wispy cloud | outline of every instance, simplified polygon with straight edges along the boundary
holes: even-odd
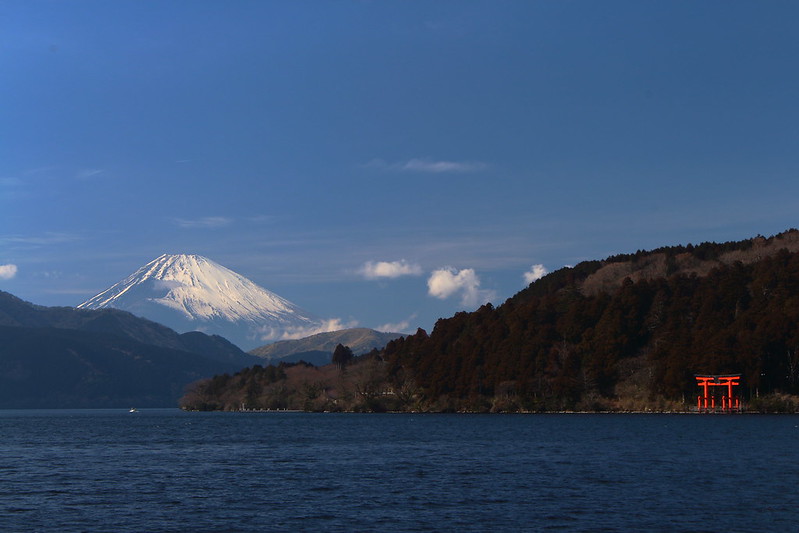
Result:
[[[494,291],[480,289],[480,280],[473,269],[465,269],[458,271],[450,266],[434,271],[428,279],[428,294],[439,299],[446,299],[454,295],[460,295],[462,305],[472,307],[488,302],[496,296]]]
[[[82,240],[81,236],[75,234],[58,232],[46,232],[45,234],[29,236],[23,235],[0,235],[0,244],[36,245],[37,246],[57,244],[72,242]]]
[[[18,271],[17,266],[13,264],[7,264],[3,265],[0,265],[0,280],[9,280],[15,277]]]
[[[402,166],[403,170],[419,172],[440,173],[452,172],[457,173],[474,172],[482,170],[487,166],[484,163],[474,162],[435,161],[427,159],[411,159]]]
[[[380,159],[373,159],[364,166],[371,168],[375,168],[390,171],[428,173],[464,173],[481,171],[488,167],[485,163],[473,161],[457,161],[435,160],[427,158],[414,158],[407,161],[390,163]]]
[[[408,263],[405,259],[391,262],[381,261],[368,261],[357,271],[367,279],[394,278],[410,275],[422,275],[422,268],[417,264]]]
[[[106,172],[102,169],[94,169],[88,168],[90,169],[83,169],[77,172],[76,178],[80,180],[85,180],[92,179]]]
[[[265,224],[272,223],[278,218],[273,215],[266,215],[260,214],[262,215],[254,215],[247,218],[247,222],[258,224]]]
[[[211,229],[225,227],[231,225],[233,221],[231,218],[219,216],[213,216],[209,217],[205,217],[194,219],[190,219],[176,218],[175,221],[179,227],[187,229]]]
[[[258,215],[237,217],[219,216],[212,216],[192,218],[176,218],[172,219],[175,224],[180,227],[186,229],[210,229],[227,227],[236,224],[261,226],[265,224],[273,223],[278,218],[273,215],[256,214]]]
[[[523,277],[527,285],[531,284],[544,276],[548,273],[547,269],[541,264],[533,264],[531,269],[523,274]]]
[[[316,334],[342,330],[357,327],[358,321],[345,322],[338,318],[333,318],[324,320],[316,324],[305,327],[294,327],[283,329],[265,328],[260,331],[259,338],[263,341],[288,340],[294,340],[304,338]]]
[[[52,279],[61,279],[63,276],[63,272],[59,270],[46,270],[42,271],[36,272],[32,275],[36,278],[41,278],[49,280]]]
[[[374,329],[378,331],[392,333],[408,333],[411,326],[411,321],[417,319],[415,314],[407,319],[396,323],[388,323],[377,326]]]

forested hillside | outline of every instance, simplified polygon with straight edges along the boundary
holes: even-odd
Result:
[[[34,305],[0,290],[0,408],[109,407],[135,406],[139,407],[172,406],[182,394],[186,385],[204,376],[239,368],[259,360],[220,337],[196,332],[180,334],[159,324],[114,309],[92,310],[78,310],[66,307],[46,307]]]
[[[390,342],[382,353],[373,356],[379,361],[386,393],[382,399],[386,408],[404,409],[501,411],[583,409],[681,409],[697,395],[694,373],[742,373],[742,396],[752,405],[771,393],[799,394],[799,254],[796,250],[799,233],[793,230],[769,239],[760,237],[742,242],[666,248],[584,263],[549,274],[496,308],[489,304],[472,313],[463,312],[438,321],[429,335],[424,331]],[[400,401],[395,392],[413,390],[413,398]]]

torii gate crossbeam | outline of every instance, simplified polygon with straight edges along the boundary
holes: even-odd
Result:
[[[710,393],[709,387],[727,387],[727,394],[722,396],[722,402],[721,407],[724,412],[740,411],[740,398],[733,395],[733,386],[740,385],[740,374],[731,374],[729,375],[695,375],[698,384],[703,390],[703,394],[697,397],[697,406],[699,412],[707,412],[716,411],[716,396]]]

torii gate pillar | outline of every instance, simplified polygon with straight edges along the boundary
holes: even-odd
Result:
[[[722,400],[721,407],[724,412],[740,411],[740,398],[733,395],[733,386],[740,385],[740,374],[732,375],[695,375],[698,384],[703,390],[703,394],[697,397],[697,407],[699,412],[716,412],[716,396],[710,393],[709,387],[723,386],[727,386],[727,394],[722,396]]]

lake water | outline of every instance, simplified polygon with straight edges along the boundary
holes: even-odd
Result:
[[[450,531],[757,531],[796,531],[799,525],[799,417],[742,415],[391,415],[279,413],[189,413],[168,409],[129,413],[123,410],[0,411],[0,530],[5,531]]]

